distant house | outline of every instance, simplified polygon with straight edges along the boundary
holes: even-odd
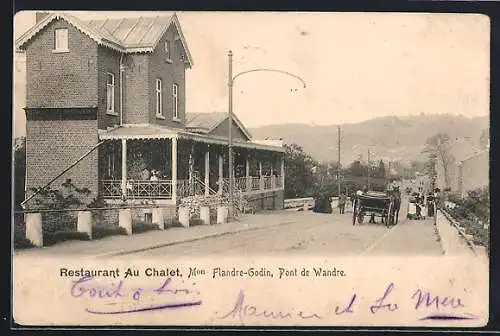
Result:
[[[42,187],[55,178],[52,185],[58,187],[69,177],[76,186],[91,189],[90,198],[98,197],[110,201],[121,199],[153,199],[159,202],[175,205],[180,198],[196,193],[205,194],[227,192],[228,168],[228,127],[232,127],[234,138],[236,188],[244,193],[270,194],[276,208],[283,206],[284,175],[283,146],[255,141],[236,116],[230,125],[227,113],[186,113],[185,72],[194,65],[177,16],[136,17],[85,21],[65,13],[38,13],[36,24],[16,41],[16,46],[26,54],[27,179],[27,198],[32,193],[30,188]],[[158,172],[160,181],[150,181],[147,177],[153,170]],[[58,177],[60,173],[73,165],[70,170]]]
[[[456,193],[462,195],[466,195],[467,191],[487,186],[489,185],[489,150],[480,148],[472,144],[468,141],[464,139],[458,139],[446,145],[446,153],[445,158],[438,157],[436,168],[437,177],[436,182],[436,186],[442,189],[449,188],[452,193]],[[443,159],[447,161],[443,164]],[[444,166],[446,163],[446,170]]]

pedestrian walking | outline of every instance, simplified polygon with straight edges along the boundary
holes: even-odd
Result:
[[[346,194],[342,193],[339,195],[338,204],[340,214],[344,214],[345,212],[345,207],[347,200]]]

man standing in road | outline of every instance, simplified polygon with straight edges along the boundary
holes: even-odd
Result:
[[[339,196],[338,202],[338,206],[339,208],[340,214],[344,214],[345,212],[345,207],[347,199],[346,195],[343,193],[342,192]]]

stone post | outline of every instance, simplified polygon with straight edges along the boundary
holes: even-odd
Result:
[[[92,215],[91,211],[79,211],[77,215],[77,231],[79,232],[83,232],[87,233],[90,239],[92,239]]]
[[[221,224],[226,222],[227,221],[228,213],[228,207],[226,206],[218,206],[217,211],[217,224]]]
[[[160,230],[164,230],[165,229],[164,216],[162,209],[156,207],[152,209],[152,223],[158,225]]]
[[[124,228],[125,229],[127,234],[130,235],[132,234],[132,220],[131,209],[120,209],[119,212],[119,226]]]
[[[42,247],[43,245],[42,217],[40,213],[27,213],[25,217],[26,219],[26,238],[34,245],[38,247]]]
[[[190,214],[189,213],[189,208],[185,207],[179,207],[179,221],[183,227],[189,227]]]
[[[203,224],[208,225],[210,225],[210,208],[207,206],[204,206],[200,207],[200,218]]]

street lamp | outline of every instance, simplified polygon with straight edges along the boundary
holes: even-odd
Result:
[[[306,87],[305,81],[300,77],[289,72],[281,70],[262,68],[253,69],[241,72],[233,76],[233,54],[231,50],[228,53],[228,87],[229,91],[228,98],[228,124],[229,122],[228,131],[228,153],[229,185],[229,218],[233,218],[233,196],[234,174],[233,168],[232,135],[233,113],[233,85],[235,80],[239,77],[246,74],[254,72],[272,72],[281,74],[289,76],[298,79],[302,83],[304,88]]]

